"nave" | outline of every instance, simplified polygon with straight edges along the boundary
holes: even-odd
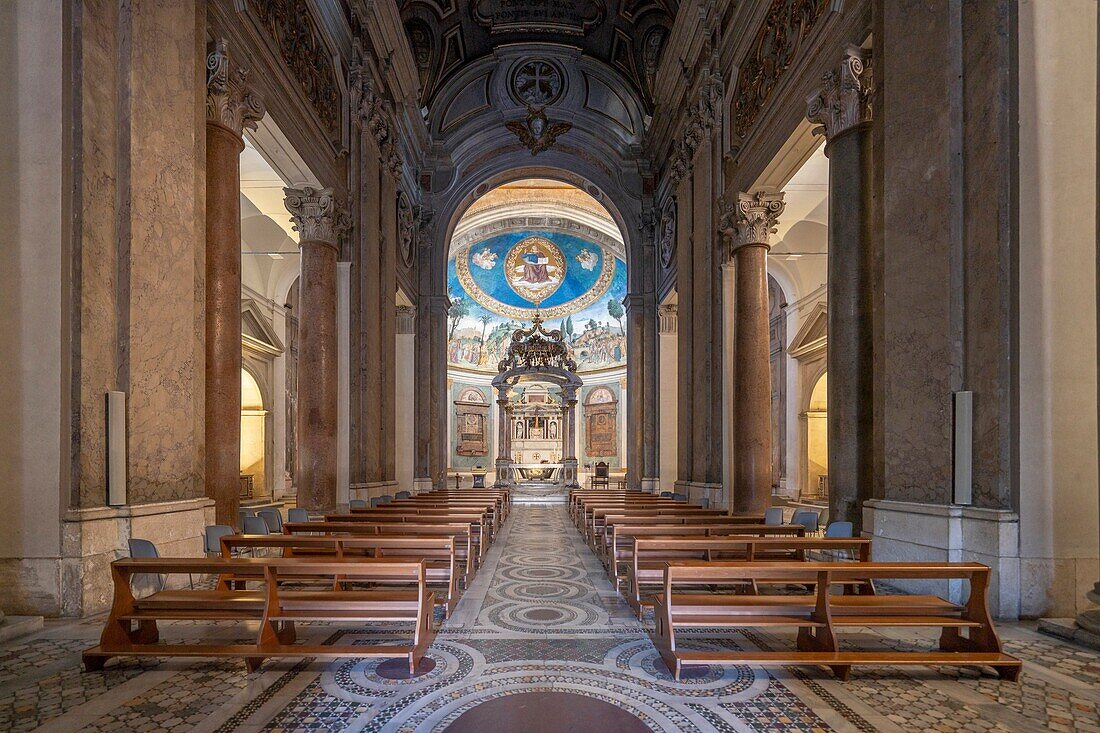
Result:
[[[51,622],[35,636],[0,645],[0,729],[16,731],[419,731],[493,730],[654,731],[760,731],[787,730],[976,731],[1095,730],[1100,699],[1100,654],[1038,634],[1030,624],[997,624],[1006,651],[1025,662],[1020,685],[964,668],[856,668],[846,683],[820,668],[697,667],[674,682],[646,633],[652,614],[641,623],[614,590],[602,566],[571,522],[564,505],[516,505],[484,559],[483,566],[453,613],[442,625],[415,679],[386,659],[272,660],[250,675],[239,660],[179,660],[122,658],[97,674],[80,672],[80,653],[97,640],[104,618]],[[775,649],[792,646],[793,636],[784,630],[748,629],[691,635],[689,645],[698,649]],[[390,644],[397,631],[347,624],[300,625],[300,642],[369,645]],[[935,636],[850,630],[861,649],[902,648]],[[162,622],[163,637],[175,642],[210,633],[209,624]],[[225,641],[247,637],[241,626],[218,622],[218,634]],[[511,715],[527,715],[520,729]]]

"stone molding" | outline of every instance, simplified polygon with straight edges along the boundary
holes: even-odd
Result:
[[[777,231],[778,218],[785,208],[783,193],[768,193],[759,191],[754,193],[739,192],[735,205],[723,198],[719,203],[719,230],[729,241],[729,254],[731,258],[734,252],[744,246],[759,246],[770,247],[770,235]]]
[[[405,334],[415,334],[416,310],[415,306],[410,306],[398,305],[396,308],[396,332],[398,335]]]
[[[291,216],[294,230],[298,232],[300,246],[307,242],[323,243],[335,247],[340,236],[349,228],[350,222],[348,215],[337,203],[332,188],[316,189],[308,185],[299,189],[293,188],[284,188],[285,199],[284,204]]]
[[[218,38],[211,44],[206,57],[206,114],[207,120],[232,130],[239,138],[245,129],[257,130],[257,123],[267,113],[264,101],[248,82],[248,70],[241,68],[232,68],[225,39]]]
[[[807,120],[818,125],[813,132],[818,135],[824,135],[828,141],[856,127],[870,122],[872,117],[871,99],[872,77],[869,52],[857,46],[849,46],[838,67],[825,73],[822,78],[822,87],[807,99]]]
[[[706,136],[720,121],[722,104],[725,88],[720,69],[720,63],[716,45],[709,61],[700,72],[695,97],[687,114],[681,136],[674,142],[669,171],[670,187],[674,189],[682,179],[690,173],[696,151]]]
[[[678,331],[678,307],[676,303],[658,306],[659,328],[659,335],[665,335],[676,334]]]
[[[349,99],[353,119],[358,122],[360,128],[374,139],[379,151],[379,158],[386,170],[396,179],[400,178],[403,167],[403,161],[394,132],[394,126],[387,111],[385,100],[374,92],[374,81],[367,75],[362,63],[354,63],[349,71]]]

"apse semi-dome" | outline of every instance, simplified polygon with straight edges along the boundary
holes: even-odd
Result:
[[[579,236],[547,230],[530,229],[500,233],[475,242],[453,253],[448,265],[448,288],[452,303],[449,328],[449,362],[454,367],[494,372],[514,330],[528,324],[538,311],[549,328],[561,328],[581,371],[621,367],[626,360],[625,317],[622,301],[626,293],[626,263],[601,244]]]

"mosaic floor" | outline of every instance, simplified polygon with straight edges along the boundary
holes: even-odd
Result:
[[[242,663],[183,660],[120,660],[101,673],[81,673],[78,652],[96,640],[102,619],[53,624],[31,637],[0,645],[0,731],[216,731],[220,733],[271,731],[345,731],[411,732],[483,730],[494,733],[535,728],[505,721],[489,728],[470,711],[483,702],[508,703],[507,697],[532,692],[554,693],[553,701],[570,699],[565,692],[625,709],[633,727],[597,720],[591,730],[718,731],[1100,731],[1100,654],[1040,635],[1024,625],[1002,625],[1007,650],[1026,661],[1020,686],[969,670],[897,669],[855,670],[849,683],[836,682],[827,672],[811,668],[758,669],[746,667],[704,670],[676,683],[668,675],[640,625],[614,593],[599,564],[573,529],[562,505],[516,506],[480,573],[432,648],[430,670],[415,680],[401,680],[397,669],[378,660],[310,661],[272,660],[250,676]],[[754,630],[692,640],[693,648],[776,648],[791,644],[792,636]],[[366,645],[384,643],[392,631],[318,625],[300,630],[306,641],[345,639]],[[869,649],[928,643],[912,632],[890,636],[868,631],[861,636]],[[585,731],[564,715],[559,722],[540,712],[537,730]],[[183,622],[161,627],[165,639],[194,637],[199,628]],[[242,626],[228,625],[217,630],[227,640],[250,636]]]

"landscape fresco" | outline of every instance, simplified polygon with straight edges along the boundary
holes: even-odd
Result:
[[[450,366],[494,372],[506,353],[513,331],[528,326],[537,303],[530,298],[544,296],[540,304],[547,329],[561,328],[581,372],[626,366],[625,312],[621,302],[626,294],[626,264],[594,243],[573,236],[554,233],[524,231],[500,235],[475,244],[456,256],[465,260],[457,265],[455,256],[448,262],[448,290],[452,304],[448,321],[448,358]]]

